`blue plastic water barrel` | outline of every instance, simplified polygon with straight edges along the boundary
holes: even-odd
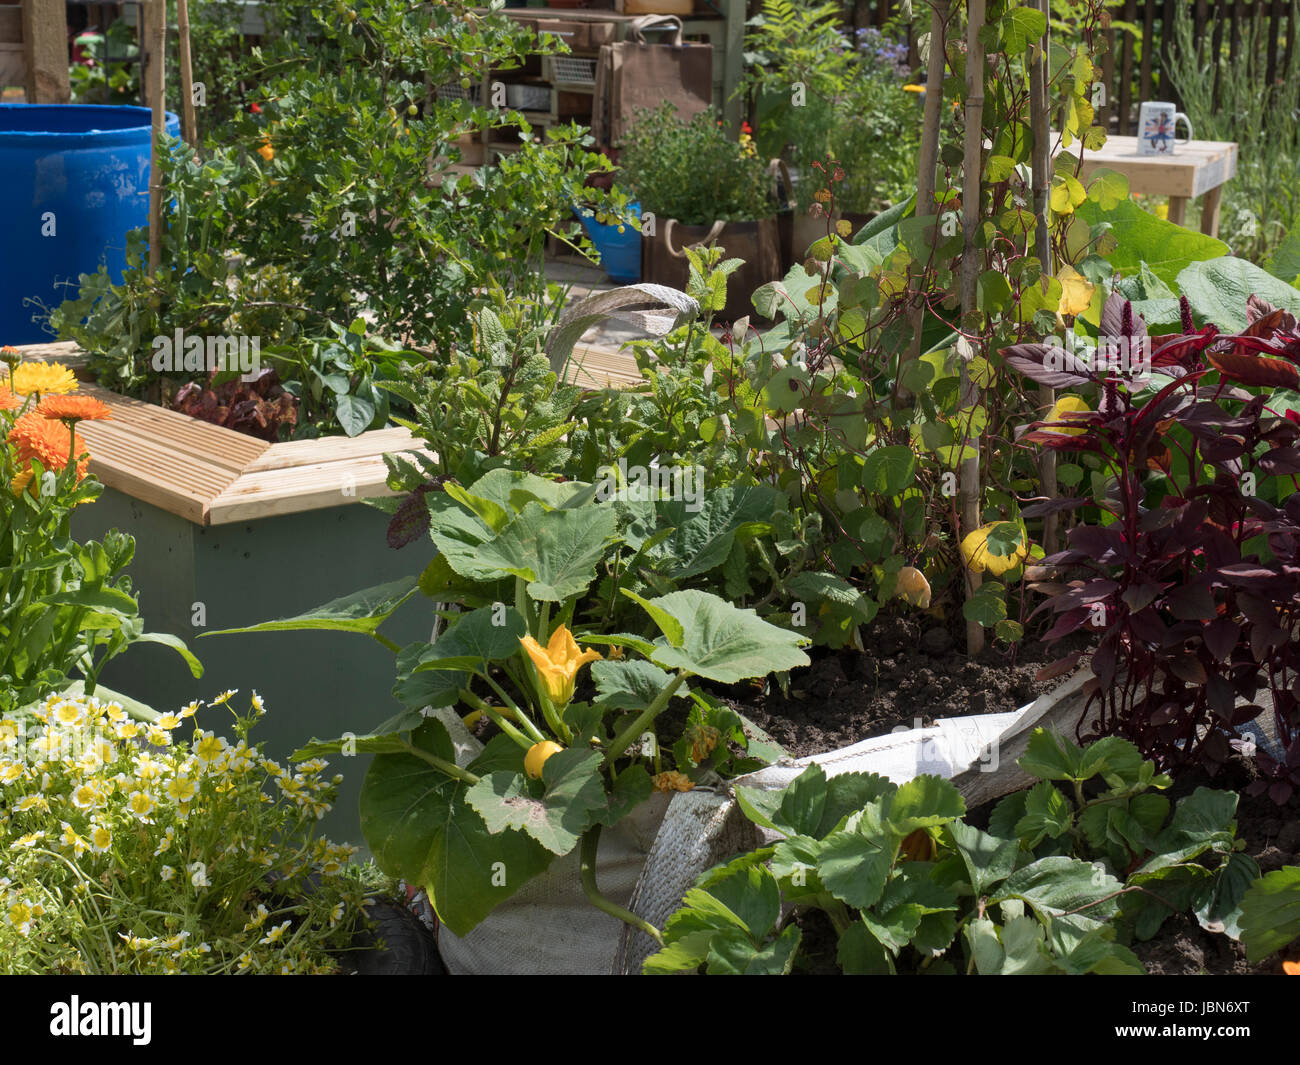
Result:
[[[125,264],[126,235],[130,230],[148,226],[151,138],[149,109],[131,106],[0,104],[0,250],[0,344],[34,343],[52,339],[32,318],[41,308],[24,303],[24,298],[37,298],[50,308],[75,295],[77,275],[94,272],[103,260],[115,281],[120,281]],[[179,135],[179,119],[169,112],[166,123],[167,134]],[[55,284],[71,280],[72,289]]]
[[[617,225],[607,225],[596,222],[594,217],[585,217],[578,213],[590,239],[600,253],[601,265],[612,280],[622,283],[635,283],[641,280],[641,252],[642,238],[639,227],[640,213],[640,203],[630,203],[629,210],[636,223],[624,225],[624,232],[619,234]]]

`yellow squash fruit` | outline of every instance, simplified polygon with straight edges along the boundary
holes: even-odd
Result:
[[[544,764],[550,757],[564,749],[561,745],[553,741],[543,741],[533,745],[526,753],[524,765],[527,776],[532,779],[541,779]]]
[[[894,595],[912,605],[925,610],[931,605],[931,588],[923,573],[915,567],[905,566],[898,571]]]
[[[990,533],[998,526],[1006,523],[996,522],[984,526],[970,533],[962,540],[960,549],[966,565],[975,572],[988,572],[995,576],[1000,576],[1022,562],[1028,556],[1029,546],[1022,528],[1019,532],[1019,539],[1016,549],[1009,555],[996,554],[987,546]]]
[[[1044,416],[1043,421],[1048,422],[1055,422],[1069,420],[1062,415],[1079,412],[1090,412],[1090,408],[1082,398],[1075,396],[1067,395],[1058,398],[1051,408]],[[1086,427],[1082,426],[1076,427],[1053,426],[1042,431],[1065,435],[1080,435],[1086,433]]]

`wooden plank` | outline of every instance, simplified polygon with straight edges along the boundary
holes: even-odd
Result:
[[[1130,131],[1132,101],[1131,98],[1131,86],[1133,71],[1134,50],[1136,46],[1136,40],[1132,32],[1127,31],[1123,34],[1120,73],[1117,97],[1118,131],[1121,135],[1127,135]],[[1136,19],[1136,0],[1126,0],[1123,19],[1132,24]]]
[[[380,456],[373,456],[340,462],[331,462],[244,474],[212,501],[208,513],[208,523],[213,526],[351,504],[363,498],[396,495],[387,485],[388,470]]]
[[[1222,55],[1222,44],[1225,26],[1225,22],[1230,18],[1230,10],[1231,0],[1219,0],[1214,13],[1214,24],[1211,49],[1209,53],[1215,64],[1213,99],[1217,105],[1220,98],[1221,86],[1221,65],[1218,58]]]
[[[1105,34],[1106,45],[1102,57],[1102,84],[1104,88],[1104,101],[1095,118],[1095,122],[1109,134],[1110,130],[1110,120],[1114,112],[1115,67],[1116,33],[1113,29],[1106,29]]]
[[[1277,74],[1278,48],[1281,31],[1281,6],[1275,2],[1269,5],[1268,38],[1266,49],[1266,82],[1270,87],[1274,85]]]
[[[1152,61],[1155,50],[1155,42],[1153,30],[1155,0],[1144,0],[1143,19],[1143,43],[1140,67],[1139,101],[1151,100],[1152,72]]]
[[[22,23],[22,9],[20,5],[14,4],[12,5],[0,5],[0,44],[16,44],[21,45],[23,40]]]
[[[22,10],[22,37],[26,71],[25,89],[27,103],[65,104],[70,102],[70,86],[66,15],[64,0],[25,0]]]
[[[181,455],[195,456],[201,462],[240,472],[272,446],[269,442],[243,434],[140,400],[120,395],[91,383],[82,383],[78,391],[102,401],[112,409],[114,421],[101,424],[126,425],[138,430],[142,437],[158,441]]]
[[[26,65],[24,59],[23,48],[22,44],[6,44],[0,43],[0,88],[12,86],[16,87],[24,85],[26,80]]]
[[[420,441],[404,427],[371,430],[353,438],[333,437],[275,443],[243,468],[245,474],[290,468],[310,463],[349,461],[355,459],[378,456],[390,452],[411,450],[420,446]]]

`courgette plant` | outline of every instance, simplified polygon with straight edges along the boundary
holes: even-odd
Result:
[[[600,895],[593,870],[599,835],[655,792],[684,791],[762,765],[782,753],[729,708],[690,686],[694,678],[728,685],[809,664],[800,637],[704,591],[688,588],[651,598],[620,588],[621,596],[640,607],[654,636],[583,629],[574,612],[619,540],[616,508],[595,500],[595,486],[575,482],[557,483],[514,471],[494,470],[467,489],[450,481],[424,497],[438,554],[422,574],[334,601],[305,615],[226,632],[328,629],[366,633],[395,653],[400,714],[377,726],[307,745],[293,755],[298,760],[334,751],[375,754],[360,797],[362,830],[381,870],[425,887],[442,923],[462,936],[556,858],[581,847],[584,889],[596,906],[658,938],[658,930]],[[433,640],[400,647],[378,631],[383,622],[419,591],[437,604],[456,602],[465,608],[440,611],[446,629]],[[489,718],[499,731],[474,759],[457,758],[455,716]],[[659,739],[654,723],[673,698],[691,700],[682,735]],[[591,661],[592,698],[575,699],[578,671]],[[608,658],[578,642],[609,648]]]

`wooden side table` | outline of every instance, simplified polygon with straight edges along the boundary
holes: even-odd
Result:
[[[1238,145],[1234,142],[1191,141],[1188,145],[1178,145],[1174,153],[1165,155],[1139,155],[1137,151],[1138,138],[1132,136],[1110,136],[1100,150],[1087,150],[1077,141],[1064,151],[1077,155],[1082,152],[1083,165],[1081,176],[1086,180],[1095,170],[1103,168],[1122,173],[1128,178],[1131,192],[1169,196],[1168,220],[1181,226],[1184,222],[1188,200],[1203,195],[1201,222],[1201,232],[1215,237],[1218,232],[1222,186],[1236,174]]]

